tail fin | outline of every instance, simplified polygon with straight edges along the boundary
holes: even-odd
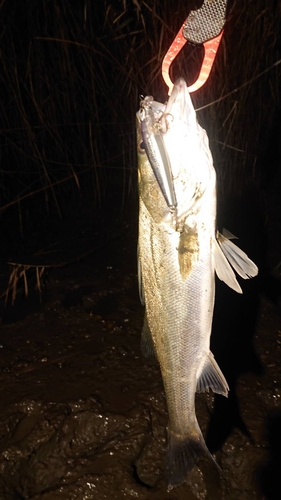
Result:
[[[191,470],[198,460],[200,456],[204,454],[208,456],[218,469],[219,467],[214,458],[209,451],[206,445],[202,434],[197,423],[197,429],[195,433],[186,437],[179,436],[170,431],[168,438],[168,445],[166,457],[166,476],[168,484],[168,490],[183,483],[187,479],[187,475]]]

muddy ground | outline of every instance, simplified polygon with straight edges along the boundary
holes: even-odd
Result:
[[[197,397],[197,415],[208,444],[221,469],[220,473],[204,459],[194,468],[185,484],[168,492],[164,476],[167,412],[159,368],[155,359],[144,359],[139,351],[143,312],[138,296],[136,269],[137,207],[136,196],[122,208],[108,211],[82,213],[65,223],[64,230],[56,238],[56,248],[46,245],[44,256],[58,262],[75,260],[75,256],[86,254],[85,258],[63,267],[50,270],[43,286],[42,303],[29,275],[29,298],[24,297],[22,284],[18,286],[18,298],[14,306],[1,304],[0,357],[0,500],[81,500],[124,499],[185,500],[208,499],[247,500],[280,499],[281,389],[280,353],[281,349],[280,290],[280,242],[281,216],[279,190],[274,186],[267,193],[266,207],[262,208],[265,233],[261,233],[256,207],[234,202],[228,212],[228,230],[242,232],[241,246],[263,266],[260,278],[242,284],[245,293],[241,298],[218,282],[212,348],[231,388],[229,399],[202,394]],[[3,264],[1,275],[2,290],[7,283],[8,269]],[[232,221],[233,208],[237,206],[239,224]]]

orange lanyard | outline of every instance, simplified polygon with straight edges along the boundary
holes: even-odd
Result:
[[[162,76],[169,89],[168,94],[170,95],[173,85],[169,75],[169,69],[171,64],[183,47],[188,41],[194,44],[202,44],[204,47],[204,56],[199,75],[196,81],[188,88],[189,92],[197,90],[206,82],[212,68],[216,55],[223,33],[223,27],[225,23],[225,16],[227,0],[205,0],[201,8],[195,11],[191,11],[188,17],[183,24],[167,52],[162,63]]]

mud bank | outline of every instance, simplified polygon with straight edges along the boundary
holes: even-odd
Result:
[[[281,383],[280,362],[281,343],[280,308],[261,291],[255,306],[252,337],[246,356],[233,362],[230,354],[237,351],[231,331],[237,332],[239,349],[244,346],[241,337],[241,311],[246,315],[253,289],[246,290],[243,298],[233,298],[235,294],[230,291],[225,304],[225,290],[218,289],[214,327],[221,332],[214,342],[215,353],[230,378],[231,395],[228,400],[208,394],[197,396],[197,414],[201,427],[221,469],[220,473],[204,459],[194,469],[185,484],[168,492],[164,476],[167,414],[160,372],[156,360],[143,358],[140,351],[140,335],[143,313],[138,296],[135,257],[137,233],[137,204],[123,212],[115,221],[115,234],[120,235],[83,260],[65,268],[53,270],[47,278],[47,288],[41,305],[36,292],[27,299],[20,296],[14,307],[2,308],[0,378],[0,500],[93,500],[130,498],[164,500],[194,500],[198,499],[257,500],[278,498],[278,464],[280,460]],[[222,303],[234,315],[220,326]],[[227,348],[220,348],[223,332],[228,339]],[[250,363],[251,349],[257,365]]]

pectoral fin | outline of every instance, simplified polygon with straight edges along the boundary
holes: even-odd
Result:
[[[196,392],[208,392],[210,388],[214,393],[221,394],[227,397],[228,395],[229,388],[225,378],[218,365],[214,358],[213,354],[210,352],[206,359],[202,370],[197,382]]]
[[[195,228],[187,228],[180,233],[178,251],[178,258],[180,270],[181,275],[183,279],[187,279],[192,269],[198,260],[199,253],[198,234],[196,226]]]
[[[225,256],[236,272],[244,279],[248,279],[257,275],[259,270],[252,260],[250,260],[246,253],[242,251],[239,247],[230,241],[230,236],[226,237],[218,232],[217,235],[217,240]],[[231,236],[233,239],[234,237],[232,234]],[[232,233],[228,233],[229,235]]]

